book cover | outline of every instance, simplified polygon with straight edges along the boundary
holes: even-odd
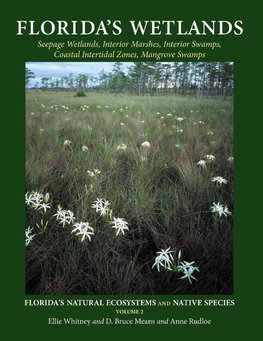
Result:
[[[46,3],[41,9],[23,4],[8,9],[7,16],[2,28],[3,44],[2,56],[4,64],[2,146],[4,160],[2,168],[3,230],[3,324],[12,338],[15,332],[30,339],[37,337],[62,337],[147,335],[151,337],[202,337],[206,339],[249,333],[250,329],[256,330],[258,295],[257,235],[259,231],[257,220],[256,177],[258,156],[255,152],[260,128],[259,84],[261,80],[259,66],[259,22],[256,8],[245,5],[233,6],[222,2],[214,6],[202,4],[177,4],[169,3],[149,6],[111,3],[90,7],[86,4],[59,5]]]

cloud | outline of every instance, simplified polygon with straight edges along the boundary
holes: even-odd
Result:
[[[33,71],[36,77],[53,77],[57,78],[68,75],[72,72],[75,76],[80,73],[87,74],[94,76],[98,74],[100,71],[104,70],[105,72],[109,72],[112,70],[114,63],[112,62],[27,62],[26,67]],[[129,67],[132,63],[125,62],[127,63],[123,63],[124,71]]]

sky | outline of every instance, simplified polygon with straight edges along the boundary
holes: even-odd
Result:
[[[104,70],[106,72],[111,72],[114,62],[26,62],[26,67],[30,69],[30,70],[34,72],[35,78],[31,80],[29,86],[34,86],[37,82],[41,83],[41,78],[46,77],[50,77],[59,78],[63,76],[68,76],[71,72],[75,75],[81,74],[88,74],[93,76],[97,75],[100,71]],[[123,64],[123,70],[126,72],[127,68],[133,63],[127,62]]]

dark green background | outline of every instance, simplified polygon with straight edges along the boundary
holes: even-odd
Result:
[[[191,338],[216,339],[229,338],[241,335],[246,338],[255,334],[260,325],[256,309],[260,307],[261,287],[260,278],[261,272],[260,255],[262,231],[261,212],[261,165],[262,108],[260,91],[262,82],[261,59],[262,44],[260,11],[255,1],[247,3],[230,3],[230,1],[210,2],[180,2],[172,1],[147,3],[142,8],[142,1],[97,3],[83,2],[46,2],[33,2],[7,3],[7,9],[2,10],[1,27],[2,90],[1,95],[1,190],[1,253],[1,301],[2,323],[9,335],[8,339],[21,338],[31,340],[40,338],[54,340],[60,337],[77,340],[98,337],[125,339],[130,336],[157,339],[171,338],[175,339],[182,338],[187,340]],[[24,109],[25,105],[24,72],[26,61],[52,61],[51,53],[35,47],[35,42],[39,39],[57,41],[56,37],[44,37],[16,36],[16,20],[104,20],[109,18],[113,20],[120,19],[124,23],[130,20],[160,20],[164,19],[189,21],[196,20],[243,20],[244,32],[242,36],[230,36],[202,38],[192,37],[197,40],[212,41],[221,41],[223,49],[208,53],[207,61],[234,61],[235,69],[235,123],[234,130],[235,154],[234,251],[234,296],[213,298],[234,298],[236,303],[235,307],[214,307],[145,308],[144,318],[165,318],[169,316],[181,319],[189,317],[203,317],[213,320],[213,326],[146,326],[102,327],[47,326],[47,317],[73,317],[90,319],[105,317],[116,316],[114,308],[63,308],[44,307],[40,308],[24,307],[25,292],[24,285]],[[162,36],[155,40],[184,40],[188,38]],[[127,34],[113,38],[117,40],[128,40],[135,37]],[[162,297],[167,300],[179,297]],[[155,38],[144,36],[146,40]],[[150,298],[163,299],[159,296]],[[74,37],[76,41],[82,38]],[[198,298],[188,296],[183,298]]]

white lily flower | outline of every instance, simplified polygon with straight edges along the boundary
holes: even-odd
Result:
[[[165,250],[163,248],[162,250],[157,252],[157,257],[156,255],[155,261],[152,267],[152,268],[156,266],[158,271],[160,272],[160,266],[167,270],[171,270],[171,268],[174,264],[174,260],[172,255],[173,251],[170,251],[170,246],[169,248]]]
[[[146,148],[150,148],[151,146],[151,144],[147,141],[143,141],[145,142],[141,143],[141,147]]]
[[[218,176],[214,177],[210,180],[213,182],[214,182],[219,186],[221,186],[223,184],[227,184],[228,181],[222,177],[221,176]]]
[[[210,154],[206,155],[203,157],[205,158],[210,161],[211,161],[215,160],[215,156],[214,156]]]
[[[114,229],[116,229],[116,236],[121,232],[124,236],[125,232],[123,231],[128,230],[129,230],[128,226],[128,222],[121,218],[115,218],[114,216],[113,221],[111,221],[112,227]]]
[[[54,214],[54,216],[59,223],[60,224],[62,224],[63,228],[66,225],[68,225],[74,222],[75,219],[74,214],[72,211],[68,210],[62,210],[60,207],[56,214]]]
[[[197,162],[196,165],[198,165],[204,168],[206,167],[206,165],[207,161],[203,160],[201,160]]]
[[[228,209],[227,205],[223,206],[223,204],[219,203],[221,202],[215,203],[213,201],[213,205],[210,208],[211,212],[219,215],[220,218],[222,215],[227,216],[227,215],[231,215],[231,213]]]
[[[63,144],[65,146],[70,146],[72,142],[69,140],[65,140]]]
[[[33,229],[34,228],[28,227],[25,231],[25,246],[27,247],[32,241],[35,236],[36,235],[32,233]]]
[[[76,223],[72,226],[75,227],[71,232],[72,233],[76,233],[74,234],[82,236],[81,241],[82,243],[87,237],[91,242],[91,235],[94,235],[94,228],[90,226],[88,222],[79,222],[81,223]]]
[[[127,149],[127,145],[123,143],[122,143],[117,146],[117,150],[126,150]]]
[[[92,206],[90,206],[96,210],[96,212],[99,212],[101,216],[106,216],[109,211],[108,205],[109,206],[110,206],[110,202],[102,198],[97,198],[97,200],[93,202]]]
[[[192,283],[192,279],[197,280],[193,275],[192,275],[194,271],[198,271],[199,273],[199,268],[191,265],[194,264],[194,260],[193,262],[188,262],[184,261],[180,263],[180,264],[177,268],[178,271],[182,271],[184,274],[185,275],[179,278],[181,279],[185,279],[186,277],[189,281],[191,285]]]

